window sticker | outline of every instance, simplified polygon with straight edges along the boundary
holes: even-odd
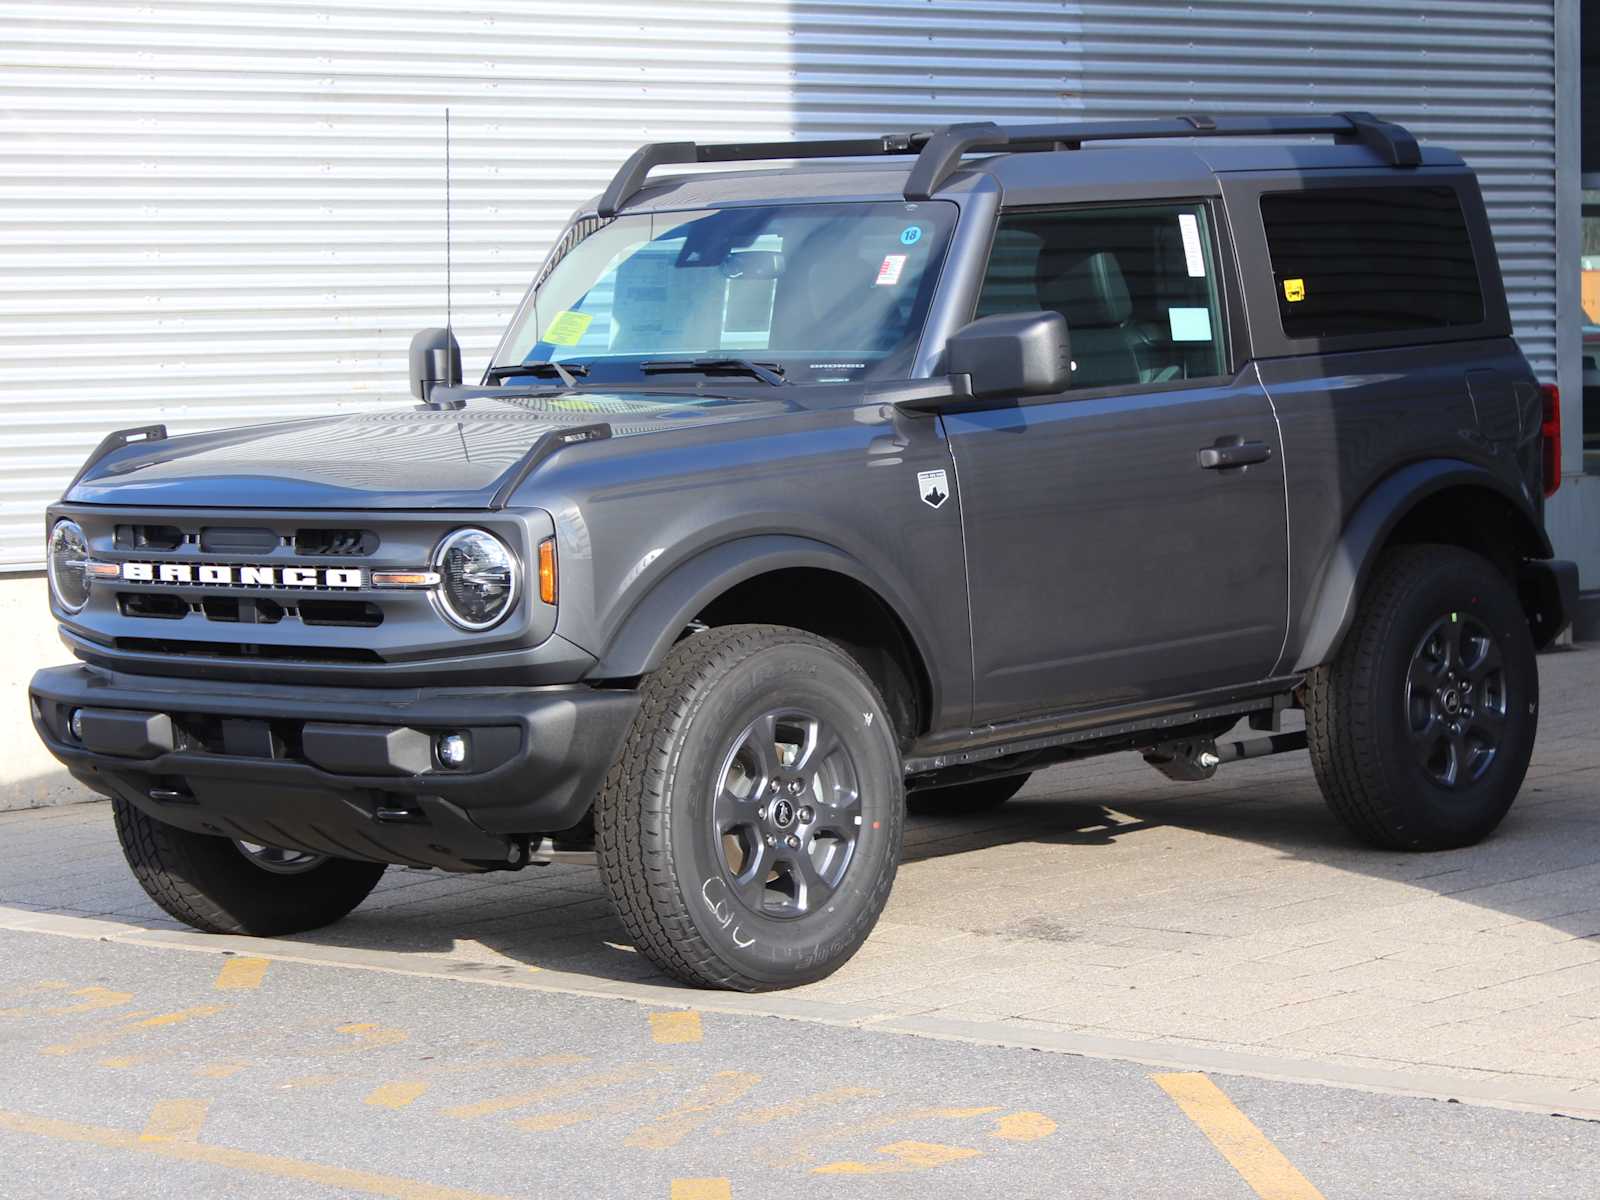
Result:
[[[875,282],[875,286],[894,286],[898,284],[907,260],[908,256],[903,254],[891,254],[885,256],[880,266]]]
[[[900,235],[900,242],[904,245],[909,246],[917,244],[921,239],[923,231],[919,225],[912,225],[905,228]]]
[[[545,332],[542,340],[550,344],[568,346],[577,345],[593,320],[593,315],[568,310],[560,313],[552,320]]]
[[[1180,213],[1178,217],[1188,276],[1192,278],[1204,278],[1206,273],[1197,217],[1192,213]]]
[[[1283,285],[1283,291],[1286,302],[1295,303],[1303,301],[1306,296],[1306,287],[1303,279],[1299,278],[1285,279]]]
[[[1172,341],[1178,342],[1208,342],[1212,340],[1212,329],[1208,307],[1174,307],[1168,309]]]

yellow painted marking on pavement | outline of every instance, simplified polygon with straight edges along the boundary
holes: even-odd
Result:
[[[261,984],[269,965],[269,959],[257,957],[235,957],[227,960],[219,972],[214,984],[215,990],[245,990],[258,988]]]
[[[887,1156],[884,1160],[870,1162],[844,1161],[814,1167],[812,1173],[829,1174],[873,1175],[928,1170],[980,1156],[982,1151],[970,1148],[914,1141],[903,1141],[879,1147],[878,1153]]]
[[[71,1015],[95,1011],[124,1005],[133,999],[133,994],[93,986],[74,990],[70,995],[83,998],[78,1003],[45,1010],[52,1015]]]
[[[143,1141],[140,1135],[123,1130],[71,1122],[0,1110],[0,1130],[67,1142],[140,1152],[171,1160],[211,1165],[242,1173],[307,1182],[330,1188],[402,1200],[504,1200],[487,1194],[434,1185],[415,1180],[195,1142],[177,1141]]]
[[[697,1043],[702,1040],[702,1024],[700,1014],[693,1010],[680,1011],[654,1012],[649,1014],[652,1037],[657,1044],[674,1044]]]
[[[497,1114],[559,1099],[597,1088],[633,1082],[662,1072],[665,1068],[656,1063],[624,1067],[561,1081],[533,1091],[503,1096],[444,1109],[446,1115],[460,1119],[473,1119]]]
[[[209,1100],[185,1099],[160,1101],[155,1105],[144,1130],[139,1137],[140,1142],[197,1142],[210,1105]]]
[[[226,1079],[244,1070],[250,1064],[234,1062],[225,1062],[205,1065],[197,1069],[194,1073],[196,1077],[216,1079]]]
[[[672,1180],[669,1200],[732,1200],[731,1182],[725,1177],[718,1178],[686,1178]]]
[[[355,1023],[337,1027],[336,1032],[354,1036],[357,1040],[355,1045],[330,1052],[334,1054],[345,1054],[356,1053],[368,1049],[403,1043],[408,1040],[409,1034],[403,1030],[382,1027],[371,1023]]]
[[[536,1133],[556,1131],[599,1118],[630,1113],[667,1099],[673,1094],[668,1090],[656,1089],[634,1092],[622,1098],[594,1105],[586,1109],[558,1111],[520,1119],[512,1123],[520,1129]]]
[[[369,1093],[364,1099],[364,1103],[371,1106],[393,1109],[401,1109],[411,1104],[428,1090],[428,1084],[420,1081],[398,1081],[381,1085]]]
[[[102,1047],[121,1038],[146,1029],[166,1027],[214,1014],[223,1010],[222,1006],[207,1005],[150,1017],[120,1025],[112,1029],[86,1034],[70,1042],[43,1047],[40,1052],[44,1054],[59,1056]]]
[[[761,1076],[736,1070],[717,1073],[693,1092],[685,1103],[630,1133],[623,1143],[629,1147],[661,1150],[670,1149],[709,1120],[713,1112],[736,1101],[759,1083]]]
[[[332,1085],[341,1081],[343,1077],[333,1074],[316,1074],[294,1078],[280,1085],[280,1090],[299,1090]]]
[[[1057,1124],[1047,1116],[1036,1112],[1026,1111],[1008,1114],[998,1119],[992,1136],[1008,1141],[1027,1142],[1039,1140],[1049,1136],[1057,1130]]]
[[[127,1069],[153,1061],[153,1056],[119,1056],[105,1058],[98,1061],[99,1066],[110,1069]]]
[[[807,1112],[844,1103],[852,1099],[881,1097],[884,1093],[878,1089],[851,1087],[841,1087],[806,1096],[794,1101],[764,1108],[740,1115],[736,1123],[743,1125],[758,1125],[802,1115]]]
[[[1202,1073],[1171,1073],[1151,1076],[1154,1082],[1164,1090],[1262,1200],[1325,1200],[1321,1194],[1212,1080]]]
[[[1000,1112],[998,1105],[966,1108],[931,1106],[899,1110],[875,1117],[837,1125],[806,1134],[795,1150],[787,1152],[757,1151],[756,1156],[764,1165],[781,1168],[802,1166],[810,1160],[816,1147],[862,1136],[880,1133],[898,1126],[932,1120],[964,1120]]]

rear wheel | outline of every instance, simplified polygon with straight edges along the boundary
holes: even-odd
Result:
[[[122,799],[112,800],[116,830],[127,860],[142,888],[165,912],[185,923],[204,932],[276,937],[322,927],[344,917],[368,896],[386,870],[385,864],[351,861],[193,833],[156,821]]]
[[[907,801],[909,811],[917,815],[949,817],[981,813],[1000,807],[1016,795],[1031,777],[1027,773],[1002,778],[977,780],[961,784],[916,791],[909,794]]]
[[[882,699],[859,665],[833,644],[806,633],[776,626],[735,625],[699,633],[681,642],[642,684],[642,709],[596,803],[597,850],[604,881],[634,945],[662,970],[693,985],[753,991],[791,986],[825,977],[855,953],[871,930],[886,900],[898,865],[904,802],[899,751]]]
[[[1360,602],[1354,623],[1334,660],[1314,671],[1308,684],[1307,723],[1312,764],[1329,808],[1360,838],[1381,848],[1427,850],[1462,847],[1480,841],[1500,823],[1520,789],[1534,745],[1538,706],[1537,661],[1527,621],[1511,585],[1483,558],[1452,546],[1399,546],[1383,555]]]

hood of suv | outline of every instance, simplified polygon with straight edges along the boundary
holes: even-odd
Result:
[[[578,429],[604,424],[615,438],[777,414],[789,405],[768,398],[621,392],[476,396],[459,410],[408,409],[375,411],[225,430],[130,445],[97,462],[69,491],[66,498],[77,502],[175,507],[348,508],[484,508],[546,442]]]

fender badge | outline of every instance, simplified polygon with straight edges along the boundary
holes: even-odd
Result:
[[[942,506],[949,497],[947,473],[944,469],[920,471],[917,476],[918,494],[924,503],[936,509]]]

